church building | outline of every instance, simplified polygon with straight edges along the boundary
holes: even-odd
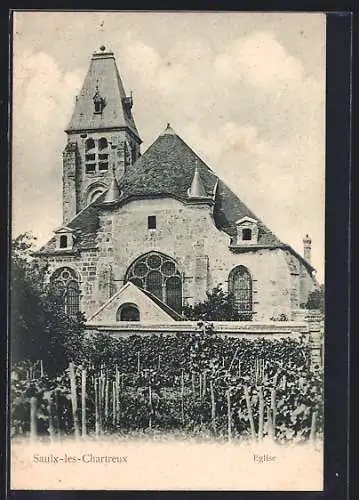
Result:
[[[296,311],[306,303],[309,294],[316,285],[315,273],[310,261],[311,241],[308,235],[304,238],[304,257],[279,239],[202,160],[169,124],[149,148],[141,154],[141,139],[132,113],[133,95],[126,95],[113,52],[102,45],[93,55],[80,93],[76,98],[73,114],[66,130],[67,143],[63,153],[63,224],[54,231],[54,236],[37,253],[48,265],[48,279],[64,290],[64,306],[70,315],[82,310],[88,319],[100,318],[102,324],[126,321],[136,321],[165,323],[182,320],[181,311],[184,304],[193,304],[205,300],[207,291],[220,284],[224,290],[232,292],[242,321],[267,321],[274,318],[293,319]]]

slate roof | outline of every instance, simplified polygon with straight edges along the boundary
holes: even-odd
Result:
[[[77,96],[73,113],[69,124],[66,130],[67,132],[85,130],[91,130],[107,128],[119,128],[128,127],[139,139],[139,135],[134,121],[130,107],[125,105],[127,99],[123,84],[118,70],[113,52],[102,46],[99,51],[95,52],[92,57],[89,68],[79,95]],[[94,113],[94,107],[93,98],[97,90],[106,101],[103,112],[98,114]]]
[[[208,197],[208,201],[214,203],[214,221],[218,229],[225,232],[234,240],[237,231],[235,222],[245,216],[258,220],[258,244],[233,248],[233,251],[254,251],[259,248],[282,248],[287,249],[301,259],[308,268],[315,269],[288,245],[283,243],[270,230],[205,163],[169,126],[165,130],[135,163],[128,170],[118,184],[121,192],[119,204],[123,204],[133,199],[156,197],[173,197],[185,203],[193,202],[188,196],[188,190],[191,186],[196,167]],[[107,193],[104,193],[66,225],[75,230],[75,241],[74,248],[90,248],[96,246],[96,235],[99,211],[112,210],[102,202]],[[55,247],[54,237],[49,243],[40,249],[40,253],[51,252]]]

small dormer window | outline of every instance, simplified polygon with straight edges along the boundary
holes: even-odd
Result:
[[[60,250],[70,250],[73,248],[74,238],[73,231],[71,228],[67,227],[63,227],[61,228],[55,232],[56,236],[56,248]]]
[[[250,241],[252,238],[252,230],[249,228],[244,228],[242,231],[242,240],[245,241]]]
[[[67,248],[68,244],[68,239],[66,235],[61,235],[60,238],[60,248]]]
[[[258,221],[248,216],[245,216],[240,219],[236,221],[237,232],[236,245],[246,245],[250,244],[250,245],[258,243]]]

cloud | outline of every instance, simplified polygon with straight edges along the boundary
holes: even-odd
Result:
[[[281,44],[276,39],[272,33],[260,31],[234,41],[228,48],[225,53],[219,54],[213,63],[220,76],[231,79],[246,78],[254,85],[262,89],[271,91],[286,83],[301,80],[304,75],[304,71],[303,64],[297,59],[289,54]]]
[[[324,70],[322,81],[307,74],[304,63],[289,52],[270,31],[258,31],[235,39],[217,49],[199,37],[185,38],[157,46],[127,29],[111,38],[111,46],[119,58],[119,68],[127,90],[134,89],[134,116],[146,149],[170,121],[176,131],[280,238],[302,251],[301,235],[308,231],[313,237],[313,259],[316,265],[322,266],[322,250],[324,243],[323,217],[324,163]],[[87,68],[77,68],[71,71],[64,70],[50,52],[25,50],[15,56],[14,103],[14,173],[17,177],[13,196],[14,226],[20,230],[34,228],[44,240],[61,221],[62,171],[61,155],[66,140],[63,131],[70,119],[75,97],[80,88]],[[48,212],[43,218],[43,206]]]
[[[70,117],[73,101],[68,97],[76,95],[82,83],[82,71],[72,72],[62,72],[54,59],[46,52],[33,52],[27,50],[20,54],[15,53],[14,61],[13,110],[13,227],[14,233],[36,228],[40,241],[44,241],[60,222],[61,212],[61,180],[62,172],[61,155],[65,142],[63,131]],[[46,207],[46,217],[43,217],[43,208]]]

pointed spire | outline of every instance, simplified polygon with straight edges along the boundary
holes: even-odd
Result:
[[[188,191],[188,196],[191,198],[206,198],[207,194],[205,189],[201,178],[199,173],[197,163],[196,164],[195,170],[190,189]]]
[[[119,201],[121,194],[115,175],[115,172],[113,167],[112,172],[112,180],[110,185],[104,198],[103,203],[109,204],[113,204]]]
[[[89,130],[121,128],[128,129],[136,136],[139,142],[141,142],[132,113],[133,97],[127,96],[119,73],[114,54],[108,46],[102,45],[93,53],[88,71],[83,83],[82,88],[78,95],[70,122],[67,128],[66,132],[77,132],[85,130]],[[98,107],[94,106],[100,98],[102,104]]]

